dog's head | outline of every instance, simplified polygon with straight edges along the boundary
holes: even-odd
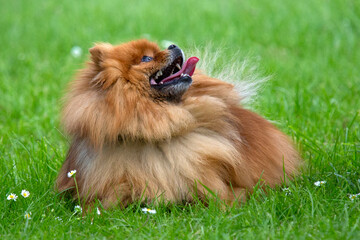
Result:
[[[192,57],[186,60],[183,52],[177,45],[171,45],[165,50],[161,51],[156,44],[145,40],[137,40],[117,46],[113,46],[109,44],[98,44],[90,49],[92,63],[98,73],[91,80],[94,86],[100,87],[104,90],[118,84],[138,89],[143,95],[149,96],[156,100],[176,101],[180,101],[182,96],[192,83],[191,77],[194,72],[198,58]]]

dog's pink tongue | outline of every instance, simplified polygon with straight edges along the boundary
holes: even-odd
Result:
[[[184,71],[181,73],[188,74],[190,76],[192,76],[195,70],[197,62],[199,61],[199,58],[195,57],[191,57],[185,62],[184,66],[185,65],[182,70]]]
[[[195,70],[197,62],[199,61],[199,58],[195,57],[190,57],[183,65],[182,69],[174,74],[169,76],[161,81],[161,83],[169,82],[170,81],[182,75],[183,74],[187,74],[190,76],[192,76]]]

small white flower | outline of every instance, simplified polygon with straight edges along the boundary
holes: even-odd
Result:
[[[313,184],[318,187],[326,184],[326,181],[317,181]]]
[[[25,212],[24,218],[27,219],[31,219],[31,212],[27,213],[29,212]]]
[[[148,213],[155,214],[156,212],[156,210],[154,210],[147,208],[142,208],[142,210],[144,213]]]
[[[81,206],[77,205],[74,207],[74,212],[80,212],[81,214],[82,210]]]
[[[21,195],[25,198],[29,197],[30,193],[30,192],[26,190],[22,190],[21,193]]]
[[[101,213],[98,207],[96,211],[99,216]]]
[[[75,46],[71,48],[71,55],[76,58],[80,57],[82,55],[82,51],[81,47],[77,46]]]
[[[62,219],[59,217],[55,217],[55,220],[57,220],[61,222],[62,222]]]
[[[16,200],[18,197],[16,194],[12,193],[7,196],[7,200],[11,200],[16,201]]]
[[[71,170],[71,171],[67,173],[68,178],[72,177],[75,173],[76,175],[76,170]]]
[[[351,201],[353,201],[359,197],[360,195],[360,193],[356,194],[350,194],[349,197]]]
[[[292,193],[290,189],[288,188],[283,188],[282,191],[285,192],[286,197],[287,195],[291,195]]]

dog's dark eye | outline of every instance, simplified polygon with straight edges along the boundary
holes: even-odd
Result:
[[[152,60],[153,60],[153,58],[148,56],[143,56],[141,60],[143,62],[148,62]]]

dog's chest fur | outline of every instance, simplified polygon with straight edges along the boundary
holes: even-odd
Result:
[[[226,180],[227,176],[223,176],[226,170],[220,169],[233,164],[235,159],[239,160],[238,152],[230,141],[209,130],[201,129],[189,134],[159,143],[126,142],[112,147],[105,147],[100,151],[95,152],[83,141],[79,143],[76,160],[76,164],[81,171],[82,191],[83,196],[111,199],[116,197],[120,200],[127,199],[132,200],[141,197],[152,199],[163,196],[167,199],[173,201],[192,200],[191,192],[196,188],[202,189],[202,184],[220,193],[226,186]],[[218,168],[206,166],[218,164]],[[199,186],[194,186],[195,182]],[[91,192],[85,191],[91,189]],[[117,196],[108,196],[113,194]]]

